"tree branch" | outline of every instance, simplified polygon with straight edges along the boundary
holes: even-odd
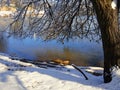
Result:
[[[84,79],[88,80],[88,77],[84,74],[82,70],[79,69],[76,65],[72,64],[73,67],[81,73],[82,73],[82,75],[86,78]]]

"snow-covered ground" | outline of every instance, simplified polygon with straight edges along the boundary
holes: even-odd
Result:
[[[88,78],[88,80],[85,80],[85,79],[81,73],[75,69],[70,65],[66,66],[59,66],[52,68],[54,67],[48,67],[44,66],[41,68],[33,64],[29,63],[22,62],[17,60],[13,60],[9,58],[11,57],[7,55],[1,53],[0,56],[0,90],[119,90],[120,88],[120,70],[118,70],[114,71],[113,79],[111,83],[105,84],[104,85],[102,76],[95,76],[90,73],[84,71],[93,71],[100,72],[104,69],[97,67],[78,67],[85,73]]]

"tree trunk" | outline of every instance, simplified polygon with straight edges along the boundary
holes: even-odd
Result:
[[[104,82],[106,83],[111,81],[112,79],[111,72],[111,68],[114,66],[120,66],[120,32],[118,26],[118,18],[117,9],[113,9],[111,6],[111,4],[112,0],[91,0],[91,1],[96,12],[97,18],[101,32],[103,46],[104,56]]]

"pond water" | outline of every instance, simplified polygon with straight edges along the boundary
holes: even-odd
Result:
[[[12,56],[16,56],[21,57],[26,59],[35,60],[39,60],[39,61],[60,59],[63,60],[70,60],[70,63],[73,63],[77,65],[86,66],[103,66],[103,53],[101,41],[100,43],[93,42],[90,42],[90,41],[86,39],[80,40],[82,39],[72,40],[68,41],[70,42],[66,42],[63,44],[54,40],[52,41],[44,42],[43,40],[39,39],[30,38],[22,39],[22,40],[18,38],[12,37],[8,38],[1,33],[0,44],[0,52],[6,53]]]

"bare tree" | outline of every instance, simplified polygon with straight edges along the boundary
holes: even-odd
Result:
[[[91,40],[98,40],[102,38],[104,54],[104,82],[106,83],[111,81],[112,79],[111,73],[113,65],[114,66],[120,66],[120,33],[118,25],[118,11],[119,9],[110,5],[113,3],[113,0],[54,0],[54,2],[50,2],[50,0],[31,0],[26,4],[22,6],[24,6],[15,18],[14,22],[11,25],[12,28],[17,26],[17,28],[13,29],[13,32],[16,33],[22,37],[24,37],[28,35],[31,36],[34,34],[41,37],[46,40],[56,39],[60,41],[68,40],[70,39],[81,38],[85,37],[90,39]],[[27,17],[27,14],[28,10],[29,12],[29,8],[30,6],[32,11],[31,11]],[[23,26],[27,24],[30,27],[27,29]],[[42,10],[45,13],[40,14]],[[26,17],[28,19],[25,21]]]
[[[98,29],[98,26],[95,14],[93,11],[93,8],[91,3],[87,1],[85,2],[84,2],[81,0],[72,0],[74,1],[66,0],[60,0],[52,2],[49,0],[50,1],[44,0],[34,0],[36,1],[32,1],[26,4],[15,18],[15,22],[13,23],[17,22],[18,24],[18,21],[21,22],[21,25],[18,25],[22,27],[17,28],[17,30],[13,30],[17,33],[22,33],[23,31],[23,26],[22,26],[23,24],[26,24],[26,22],[24,22],[25,18],[29,18],[28,22],[29,24],[29,31],[25,32],[24,31],[23,37],[32,35],[36,32],[37,32],[37,36],[44,36],[42,37],[46,40],[56,39],[60,41],[69,40],[67,39],[73,38],[77,38],[77,37],[81,38],[85,37],[90,39],[94,39],[98,40],[99,39],[98,35],[100,35],[100,33]],[[26,17],[27,13],[29,7],[33,8],[32,9],[28,17]],[[41,14],[42,11],[44,11],[44,15],[43,13]],[[13,26],[15,25],[13,24],[12,24]],[[37,6],[36,4],[37,2]],[[95,37],[97,38],[94,38]]]

